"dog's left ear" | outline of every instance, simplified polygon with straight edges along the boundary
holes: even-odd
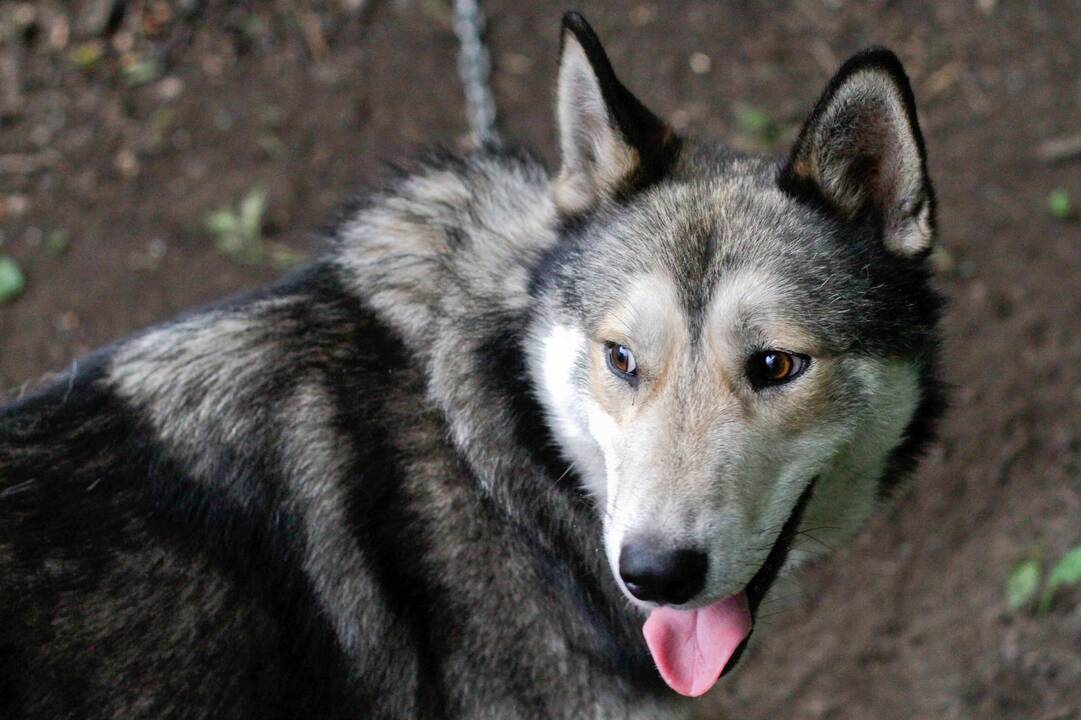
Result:
[[[798,195],[812,195],[824,201],[846,221],[875,223],[887,248],[898,255],[915,258],[929,251],[934,237],[934,194],[927,174],[924,142],[918,125],[912,88],[897,56],[883,48],[871,48],[849,59],[833,78],[802,129],[780,179],[781,187]]]
[[[605,198],[646,184],[660,177],[672,162],[679,144],[672,129],[651,112],[618,80],[596,34],[581,15],[570,11],[563,18],[557,97],[557,111],[562,161],[561,171],[554,185],[555,201],[561,212],[571,214],[586,210]]]

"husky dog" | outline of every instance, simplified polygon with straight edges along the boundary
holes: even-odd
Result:
[[[831,81],[784,162],[760,159],[679,137],[619,83],[593,31],[578,14],[564,17],[556,103],[563,164],[554,177],[526,153],[491,146],[466,156],[434,154],[347,213],[318,261],[281,284],[166,323],[98,352],[46,387],[0,410],[0,712],[2,718],[678,718],[736,662],[772,587],[812,551],[811,538],[830,544],[852,534],[914,464],[939,410],[935,329],[940,303],[928,283],[935,208],[910,86],[895,55],[877,48],[852,57]]]

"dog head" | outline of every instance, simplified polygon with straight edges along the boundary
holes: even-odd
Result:
[[[709,688],[748,635],[754,615],[778,574],[860,527],[910,448],[909,437],[932,405],[937,298],[930,288],[927,258],[934,236],[934,201],[909,83],[895,55],[881,48],[851,58],[830,82],[784,162],[746,157],[717,146],[681,138],[619,83],[596,36],[580,16],[565,17],[557,95],[562,166],[551,191],[561,216],[562,237],[534,278],[538,317],[529,342],[531,370],[555,437],[597,504],[603,520],[605,549],[615,578],[631,601],[652,613],[645,632],[659,669],[675,690],[694,696]],[[679,653],[695,623],[729,639],[692,648],[705,659],[696,670]]]

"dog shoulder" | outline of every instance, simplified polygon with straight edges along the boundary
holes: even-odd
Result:
[[[402,174],[389,188],[373,194],[334,230],[334,259],[345,283],[366,299],[384,320],[390,323],[413,349],[423,349],[433,325],[441,318],[465,318],[481,309],[512,310],[521,308],[528,298],[529,269],[555,241],[556,213],[549,187],[550,180],[544,166],[523,151],[486,146],[467,156],[437,153],[424,157],[412,172]]]

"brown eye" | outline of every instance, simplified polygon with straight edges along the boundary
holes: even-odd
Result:
[[[634,355],[631,350],[625,346],[616,343],[606,342],[604,350],[607,364],[610,370],[618,376],[628,379],[636,377],[637,365]]]
[[[754,354],[748,359],[747,373],[753,388],[757,390],[770,386],[786,383],[799,376],[811,362],[808,356],[776,350],[766,350]]]
[[[766,353],[763,358],[763,362],[766,376],[769,381],[778,381],[786,379],[791,373],[795,365],[795,361],[793,357],[786,353]]]

